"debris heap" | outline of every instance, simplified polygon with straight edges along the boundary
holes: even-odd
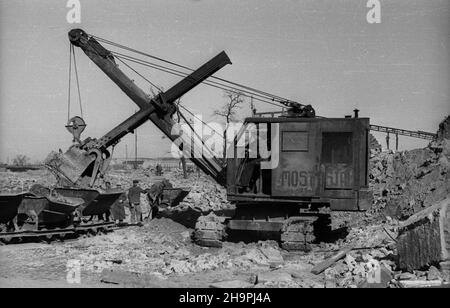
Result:
[[[431,142],[427,148],[394,153],[390,151],[379,153],[371,158],[370,176],[370,183],[373,190],[374,198],[374,204],[370,213],[382,213],[387,216],[405,219],[423,209],[443,200],[450,195],[450,139],[444,139]]]

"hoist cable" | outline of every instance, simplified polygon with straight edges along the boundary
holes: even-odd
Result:
[[[205,146],[205,143],[201,137],[202,136],[199,136],[190,122],[184,115],[183,113],[179,112],[179,114],[184,120],[191,130],[193,134],[191,137],[192,142],[194,142],[194,145],[196,141],[198,141],[204,146]],[[180,107],[182,107],[189,113],[193,116],[198,119],[197,117],[188,110],[182,106]],[[212,130],[220,136],[222,136],[222,135],[210,127]],[[208,125],[201,120],[199,119],[202,123],[208,126],[210,125]],[[194,136],[198,138],[197,140],[194,139]],[[192,147],[191,150],[192,152]],[[203,153],[202,156],[203,158]]]
[[[76,55],[74,49],[73,51],[74,69],[75,71],[77,86],[79,102],[79,104],[81,116],[83,119],[83,113],[81,97],[80,87],[78,75],[77,68],[76,59]],[[72,47],[73,49],[73,44]]]
[[[68,103],[67,112],[68,122],[70,119],[70,111],[71,103],[70,105],[71,93],[71,73],[72,59],[72,55],[73,45],[69,43],[69,76],[68,81],[69,79],[68,90]]]
[[[144,76],[138,72],[133,68],[118,57],[116,57],[118,60],[134,72],[146,81],[152,86],[162,92],[162,91],[161,87],[159,87]]]
[[[178,102],[177,105],[185,110],[198,120],[203,124],[208,127],[215,132],[220,135],[217,131],[205,122],[199,118],[185,107]],[[118,58],[119,61],[135,72],[145,80],[151,84],[152,86],[156,88],[160,91],[162,91],[161,88],[155,85],[149,81],[149,80],[139,73],[129,65],[122,60],[123,59]],[[187,122],[186,119],[182,113],[178,110],[179,115]]]
[[[125,65],[130,69],[136,73],[141,77],[148,82],[154,87],[158,89],[160,91],[162,91],[162,89],[143,76],[143,75],[139,73],[133,68],[122,60],[123,59],[118,58],[119,61]],[[178,102],[177,105],[185,110],[198,120],[203,124],[208,127],[215,132],[220,135],[217,131],[201,119],[191,112],[185,107]],[[182,113],[178,111],[179,115],[186,121],[186,119]]]
[[[168,73],[173,73],[178,76],[182,76],[185,77],[190,76],[186,73],[170,68],[150,62],[143,60],[127,55],[115,52],[112,52],[114,56],[119,57],[126,57],[130,61],[156,69],[158,69]],[[222,88],[219,89],[223,89],[223,87],[227,87],[223,90],[228,90],[236,93],[247,94],[249,95],[244,95],[251,98],[256,97],[267,100],[263,102],[275,104],[278,108],[280,106],[269,101],[268,100],[272,99],[256,93],[250,92],[246,90],[238,89],[215,81],[208,80],[202,82],[208,85],[214,84]]]
[[[219,135],[223,135],[221,134],[216,130],[208,124],[198,117],[193,113],[185,107],[179,103],[178,106],[184,109],[185,111],[198,120],[204,125],[208,127],[213,131]]]
[[[178,101],[177,105],[182,108],[190,114],[197,119],[203,124],[211,129],[211,130],[220,135],[217,131],[201,119],[191,112],[179,102]],[[161,88],[155,85],[149,81],[149,80],[139,73],[133,68],[122,60],[123,59],[118,58],[119,61],[135,72],[145,80],[151,84],[153,86],[159,90],[162,91]],[[185,119],[184,115],[181,114],[181,112],[180,112],[181,116]]]
[[[258,98],[254,97],[253,94],[247,94],[244,92],[230,88],[226,88],[223,86],[219,86],[215,84],[211,83],[213,82],[204,81],[203,84],[216,88],[226,91],[229,91],[238,94],[240,94],[245,97],[252,98],[252,96],[255,100],[269,104],[279,107],[279,105],[274,103],[273,102]],[[123,57],[121,58],[144,66],[145,66],[168,73],[181,77],[185,78],[188,76],[185,74],[179,73],[171,71],[169,70],[171,69],[164,69],[147,64],[130,59]],[[122,57],[117,55],[116,55],[116,57]]]
[[[194,71],[194,70],[190,68],[171,61],[166,60],[140,51],[120,44],[101,38],[97,36],[91,35],[93,37],[98,40],[110,45],[123,49],[157,60],[172,65],[182,68],[187,70]],[[212,76],[210,78],[222,81],[247,90],[266,96],[270,97],[274,101],[278,101],[283,104],[283,103],[291,100],[263,91],[247,86],[227,80],[218,77]]]
[[[123,45],[104,39],[99,37],[93,36],[94,38],[98,39],[107,44],[133,52],[152,58],[156,60],[170,64],[187,70],[194,71],[193,69],[173,62],[154,56]],[[278,99],[284,101],[289,101],[288,99],[266,92],[253,88],[240,84],[214,76],[211,76],[210,78],[222,81],[248,90],[268,96],[274,99]]]
[[[281,107],[277,104],[267,100],[267,98],[264,99],[255,97],[255,94],[249,93],[246,91],[244,92],[238,89],[231,88],[228,86],[220,84],[216,82],[208,81],[201,82],[206,85],[226,91],[230,91],[236,93],[238,93],[245,97],[252,98],[258,101],[273,105],[277,107]],[[168,68],[161,68],[160,66],[146,63],[147,62],[139,59],[136,60],[132,57],[126,56],[122,56],[115,53],[115,57],[148,67],[168,73],[181,77],[186,78],[189,74],[181,72]]]

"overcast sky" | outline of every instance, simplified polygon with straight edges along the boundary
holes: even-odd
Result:
[[[233,63],[216,74],[221,77],[314,106],[318,114],[330,117],[341,117],[359,107],[361,116],[370,117],[372,124],[435,132],[439,123],[450,111],[449,90],[450,0],[381,0],[381,24],[368,24],[366,0],[316,0],[312,1],[258,0],[140,0],[136,1],[100,0],[81,0],[81,24],[69,24],[66,20],[66,0],[0,0],[0,161],[11,160],[16,154],[26,154],[34,160],[42,160],[51,150],[64,149],[71,144],[71,135],[66,131],[69,48],[67,33],[71,28],[79,27],[92,34],[192,67],[198,67],[222,50],[227,52]],[[76,49],[84,116],[88,126],[82,137],[100,137],[135,111],[137,107],[81,51]],[[222,92],[205,86],[200,86],[183,97],[183,103],[205,119],[213,122],[212,112],[224,102]],[[148,123],[138,130],[139,156],[154,157],[165,155],[171,148],[153,124]],[[180,78],[151,70],[140,70],[153,82],[167,89]],[[425,146],[427,142],[400,136],[400,148],[405,149]],[[130,156],[134,138],[129,135],[116,148],[115,157],[124,157],[127,143]],[[72,98],[71,116],[80,114],[75,94]],[[274,106],[256,105],[259,111],[273,110]],[[243,118],[249,112],[245,107],[241,113]],[[130,75],[140,85],[139,77]],[[384,142],[384,135],[377,134],[380,140]]]

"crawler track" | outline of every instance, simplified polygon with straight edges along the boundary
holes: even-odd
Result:
[[[205,216],[200,216],[195,226],[194,237],[194,242],[200,246],[213,247],[222,247],[222,242],[226,237],[226,226],[223,219],[217,216],[213,215],[209,215]]]
[[[319,238],[330,232],[331,228],[330,225],[331,221],[330,216],[326,214],[314,216],[300,216],[287,219],[281,230],[281,248],[291,251],[311,251],[311,245]]]
[[[314,233],[314,228],[313,223],[319,218],[315,217],[295,217],[287,219],[281,231],[281,248],[291,251],[293,250],[308,251],[310,250],[310,245],[314,242],[315,238]]]

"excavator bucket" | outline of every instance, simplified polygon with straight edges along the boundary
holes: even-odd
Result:
[[[161,203],[161,204],[166,205],[170,207],[174,207],[178,205],[182,201],[183,201],[185,197],[189,194],[190,190],[189,189],[179,188],[164,188],[163,193],[163,197]]]
[[[64,183],[67,185],[73,185],[84,175],[91,172],[92,174],[92,170],[96,157],[88,154],[85,150],[83,150],[73,145],[66,153],[58,153],[53,151],[49,154],[44,163],[46,167],[50,169],[56,176],[60,182]]]

